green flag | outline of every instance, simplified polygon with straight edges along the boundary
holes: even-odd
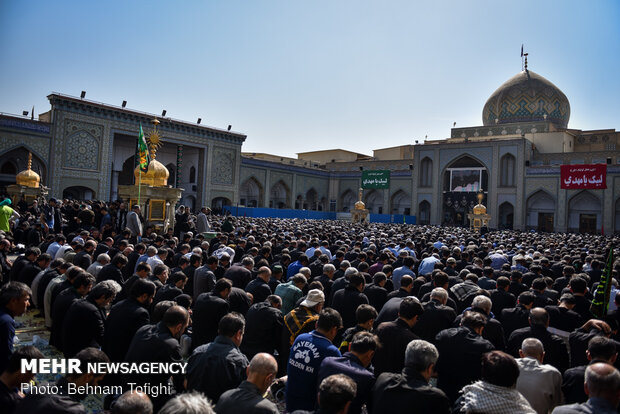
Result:
[[[137,150],[140,169],[143,172],[147,172],[150,162],[150,157],[147,143],[140,123],[139,132],[138,145]]]
[[[597,318],[602,318],[607,314],[610,297],[612,272],[614,260],[613,257],[613,245],[612,245],[609,252],[606,265],[600,281],[596,289],[590,310],[591,313]]]

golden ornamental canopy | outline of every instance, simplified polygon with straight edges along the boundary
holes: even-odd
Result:
[[[32,165],[32,154],[29,152],[27,169],[21,172],[16,175],[16,184],[32,188],[40,188],[40,176],[35,172],[31,169]]]

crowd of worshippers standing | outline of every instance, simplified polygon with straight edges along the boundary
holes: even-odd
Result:
[[[59,201],[52,199],[39,205],[0,206],[0,256],[3,284],[0,293],[0,407],[10,413],[84,412],[84,394],[67,393],[70,384],[106,388],[103,408],[113,413],[432,413],[617,413],[620,400],[620,375],[617,361],[620,294],[616,295],[620,262],[613,263],[609,310],[604,317],[595,318],[590,310],[593,293],[604,275],[607,260],[618,240],[613,236],[579,234],[501,231],[478,234],[463,228],[332,221],[234,217],[216,215],[204,207],[196,217],[186,208],[177,209],[177,225],[163,235],[143,225],[140,207],[116,203]],[[16,319],[30,308],[50,331],[50,344],[68,357],[86,362],[187,362],[185,373],[67,374],[57,381],[58,393],[23,395],[20,384],[29,382],[35,374],[21,371],[21,360],[44,357],[38,348],[15,345]],[[129,384],[150,385],[139,391]]]

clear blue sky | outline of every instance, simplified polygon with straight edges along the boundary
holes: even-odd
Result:
[[[46,96],[53,91],[77,96],[86,89],[88,99],[118,105],[125,99],[131,109],[157,113],[166,108],[170,117],[193,122],[201,116],[203,124],[224,128],[231,123],[234,130],[249,135],[242,150],[292,156],[296,153],[337,147],[369,154],[373,149],[412,143],[416,139],[448,138],[453,121],[459,126],[481,125],[482,106],[493,91],[521,69],[520,44],[530,53],[530,69],[551,80],[568,96],[572,107],[569,127],[583,129],[620,128],[620,1],[441,1],[385,0],[379,1],[297,0],[143,1],[33,1],[0,0],[0,111],[19,114],[35,105],[36,114],[50,109]]]

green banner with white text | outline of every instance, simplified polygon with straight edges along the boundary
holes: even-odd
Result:
[[[367,171],[362,171],[362,189],[388,189],[390,186],[390,170],[369,170]]]

